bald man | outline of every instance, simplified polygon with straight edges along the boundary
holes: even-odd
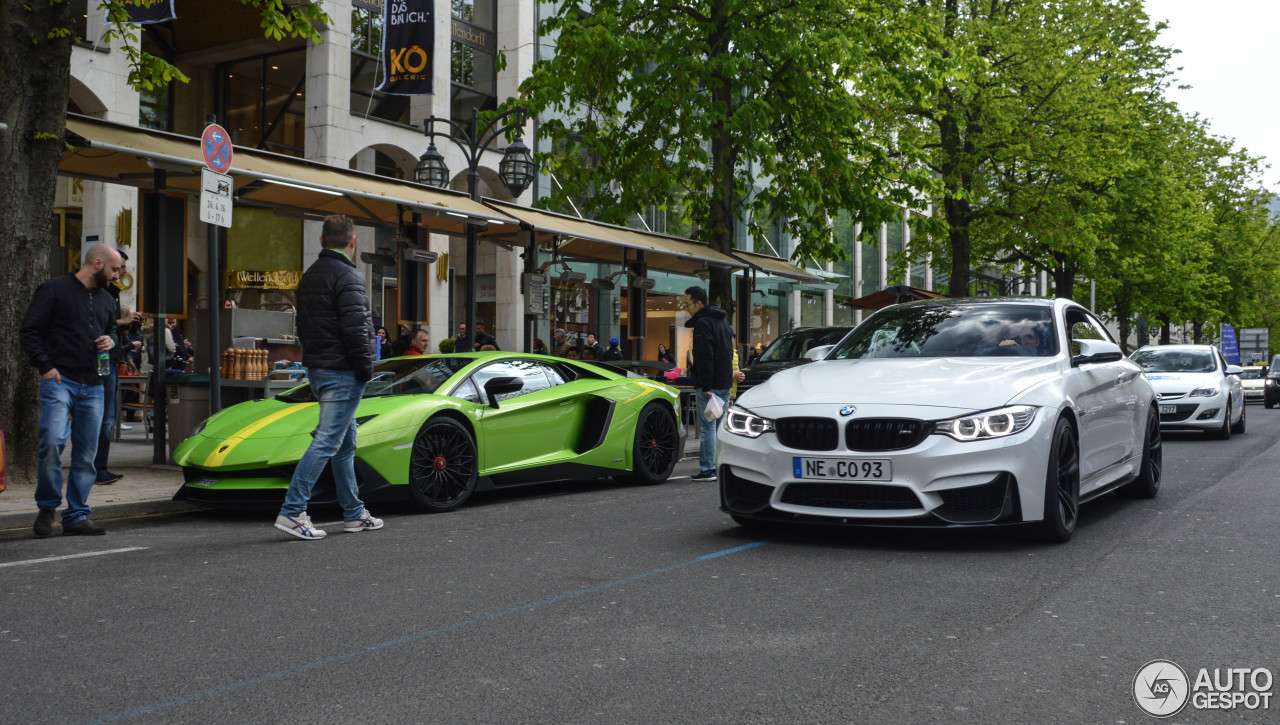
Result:
[[[32,529],[40,539],[52,535],[54,515],[63,498],[62,449],[71,430],[71,468],[66,485],[66,507],[61,515],[63,535],[101,535],[107,532],[90,521],[87,500],[96,476],[94,462],[103,415],[105,376],[99,375],[98,352],[112,350],[116,328],[115,301],[106,288],[120,277],[125,263],[120,253],[109,245],[97,244],[83,254],[83,266],[76,272],[45,282],[36,291],[27,310],[21,329],[21,342],[31,364],[40,372],[40,420],[38,454],[39,465],[35,498],[39,511]]]

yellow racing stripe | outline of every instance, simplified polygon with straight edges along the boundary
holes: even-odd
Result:
[[[310,407],[318,405],[317,401],[296,404],[264,417],[244,428],[227,438],[207,457],[202,466],[206,468],[212,468],[220,466],[228,455],[242,442],[249,436],[276,421]]]

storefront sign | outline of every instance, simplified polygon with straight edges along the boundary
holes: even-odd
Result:
[[[296,289],[303,272],[295,270],[266,271],[248,270],[228,270],[226,276],[228,289]]]
[[[492,31],[465,22],[456,18],[452,18],[451,33],[453,40],[461,44],[481,51],[491,55],[497,55],[496,34]]]
[[[476,275],[477,291],[476,302],[496,302],[496,279],[495,275]]]
[[[385,80],[376,90],[396,95],[427,95],[433,93],[434,59],[434,0],[387,0],[384,9],[384,24],[382,62],[386,72]]]

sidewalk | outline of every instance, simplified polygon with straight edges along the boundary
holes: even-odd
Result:
[[[122,431],[122,440],[112,443],[108,469],[124,477],[111,485],[96,484],[90,493],[89,504],[93,510],[92,519],[105,519],[120,513],[115,509],[136,508],[140,504],[154,504],[156,510],[171,511],[197,509],[196,505],[185,502],[173,502],[171,498],[184,482],[181,468],[177,466],[153,464],[154,441],[146,441],[142,422],[134,422],[132,430]],[[6,491],[0,493],[0,530],[31,524],[37,510],[34,500],[35,484],[19,486],[11,482]],[[686,440],[684,460],[697,459],[699,440],[692,432]],[[64,459],[64,477],[69,465]]]
[[[152,464],[154,452],[154,441],[146,441],[142,422],[134,422],[132,430],[122,430],[122,440],[112,443],[108,469],[125,477],[110,485],[94,485],[89,498],[89,505],[94,509],[93,518],[104,516],[110,507],[141,503],[170,502],[173,495],[183,483],[181,468],[176,466]],[[35,485],[17,485],[11,480],[7,489],[0,495],[0,527],[9,527],[11,515],[34,518],[37,510],[34,500]],[[64,458],[64,478],[69,465]],[[192,508],[188,504],[175,504],[182,508]]]

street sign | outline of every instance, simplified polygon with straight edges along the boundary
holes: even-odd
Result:
[[[403,252],[403,258],[407,261],[428,264],[435,261],[439,256],[437,252],[414,248],[406,248]]]
[[[232,176],[216,173],[204,168],[201,173],[200,221],[228,228],[232,225]]]
[[[218,124],[209,124],[204,130],[201,139],[201,149],[204,160],[209,169],[220,174],[225,174],[229,172],[232,165],[233,151],[229,136],[225,130]]]

